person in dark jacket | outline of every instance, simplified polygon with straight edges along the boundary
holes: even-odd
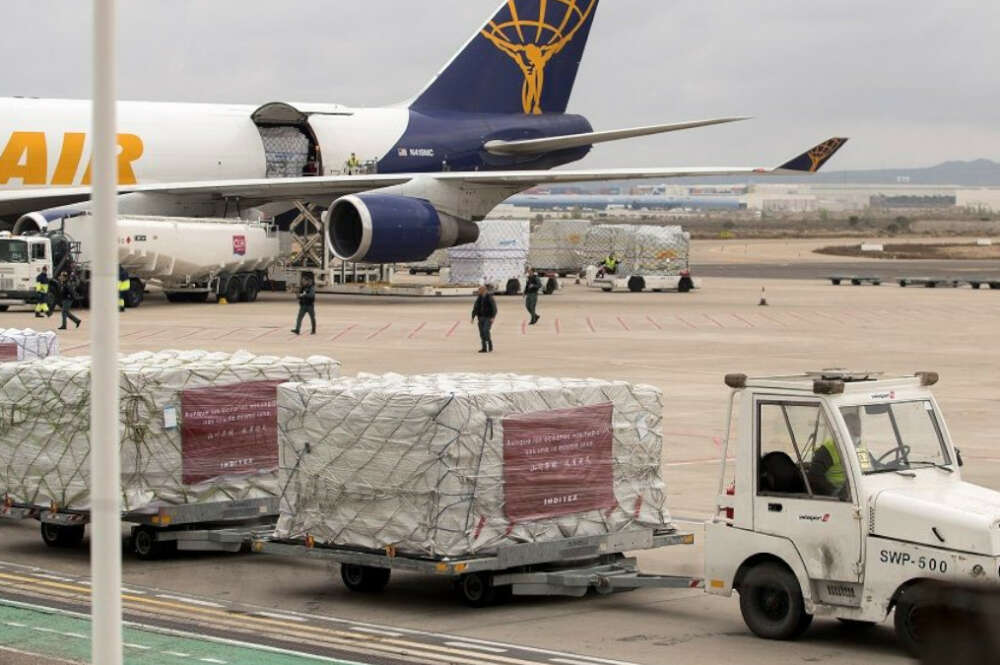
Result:
[[[316,292],[313,277],[308,274],[304,274],[300,286],[298,295],[299,309],[295,327],[291,332],[297,335],[300,334],[301,325],[304,318],[308,313],[311,323],[311,334],[316,334],[315,298]]]
[[[536,312],[537,302],[542,285],[541,280],[537,273],[533,268],[529,268],[529,273],[525,288],[525,305],[527,310],[531,316],[530,325],[536,324],[540,317]]]
[[[478,295],[472,310],[472,322],[475,323],[477,318],[482,347],[480,353],[493,352],[493,344],[491,336],[491,329],[498,312],[495,299],[486,286],[479,286]]]
[[[82,321],[76,316],[71,311],[75,301],[78,297],[78,293],[79,285],[76,276],[71,274],[67,271],[64,271],[59,274],[58,282],[59,286],[59,293],[61,304],[62,324],[58,329],[63,330],[67,330],[67,320],[73,321],[78,329]]]

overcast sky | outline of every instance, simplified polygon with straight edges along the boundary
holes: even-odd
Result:
[[[708,2],[701,0],[602,0],[569,110],[586,115],[598,130],[728,115],[753,115],[751,122],[598,146],[581,166],[771,165],[834,134],[853,138],[831,165],[832,169],[926,166],[949,159],[1000,158],[1000,3],[996,0],[838,0],[830,3],[795,0]],[[356,106],[390,104],[413,96],[501,3],[493,0],[124,0],[120,2],[120,98],[125,99],[257,103],[279,100],[336,102]],[[83,0],[2,0],[0,96],[88,97],[90,2]]]

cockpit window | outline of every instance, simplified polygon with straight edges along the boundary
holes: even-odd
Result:
[[[28,263],[28,256],[27,243],[20,240],[0,239],[0,262],[7,263]]]
[[[840,411],[852,439],[862,471],[865,474],[921,468],[928,466],[941,466],[951,464],[951,459],[943,439],[941,428],[932,404],[928,399],[870,405],[842,407]]]

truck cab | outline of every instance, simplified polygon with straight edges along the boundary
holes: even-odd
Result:
[[[52,276],[51,249],[50,239],[43,236],[20,236],[14,237],[8,232],[0,232],[0,307],[0,311],[6,310],[11,304],[19,304],[32,301],[35,297],[35,279],[45,266]]]
[[[725,382],[732,388],[726,445],[721,466],[717,515],[706,526],[706,590],[727,597],[737,590],[746,624],[759,637],[791,640],[806,630],[815,614],[861,623],[881,622],[894,610],[897,638],[913,654],[921,649],[921,620],[932,601],[931,587],[942,581],[1000,583],[1000,493],[961,480],[961,454],[954,446],[940,410],[930,390],[939,377],[930,371],[902,377],[883,377],[875,373],[829,370],[793,376],[750,378],[741,374],[728,375]]]

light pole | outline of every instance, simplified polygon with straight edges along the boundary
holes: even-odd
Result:
[[[92,133],[93,147],[92,222],[94,226],[94,249],[91,268],[91,456],[91,545],[92,601],[92,664],[97,665],[122,665],[121,553],[121,535],[119,503],[120,473],[118,418],[118,345],[119,326],[117,304],[117,161],[115,60],[116,20],[116,0],[94,0]]]

